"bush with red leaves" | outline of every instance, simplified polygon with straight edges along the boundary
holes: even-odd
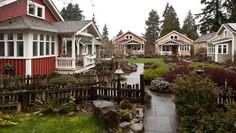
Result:
[[[164,79],[169,82],[171,83],[175,80],[178,75],[186,75],[191,74],[189,73],[193,70],[189,67],[183,66],[182,67],[178,67],[171,71],[170,71],[164,75]]]

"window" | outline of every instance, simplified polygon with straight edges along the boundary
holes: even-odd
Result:
[[[177,36],[174,36],[174,39],[177,39]]]
[[[23,57],[23,50],[24,52],[23,48],[24,50],[24,45],[23,41],[19,41],[21,42],[17,42],[17,56],[19,57]]]
[[[33,42],[33,56],[38,56],[38,42]]]
[[[222,46],[220,44],[218,47],[218,53],[221,54],[222,52]]]
[[[50,43],[48,42],[46,42],[46,55],[49,55],[50,53]]]
[[[8,56],[14,56],[14,42],[13,41],[9,41],[8,43],[7,41],[8,49]]]
[[[126,35],[126,39],[132,39],[134,37],[131,35]]]
[[[173,36],[171,36],[171,39],[173,39]]]
[[[182,45],[181,47],[180,45],[180,50],[183,51],[189,51],[190,50],[190,46],[186,45]]]
[[[40,56],[43,56],[44,54],[44,42],[40,42]]]
[[[215,46],[213,45],[209,45],[208,48],[208,53],[211,54],[215,54]]]
[[[51,42],[51,55],[54,55],[55,54],[54,50],[55,52],[55,46],[54,42]]]
[[[13,40],[13,33],[8,33],[8,40]]]
[[[4,35],[3,33],[0,33],[0,56],[5,56],[5,48]]]
[[[44,19],[45,15],[44,16],[45,12],[45,7],[41,5],[31,1],[29,1],[28,8],[28,13],[29,15],[37,17],[42,18]]]
[[[162,47],[162,51],[170,51],[170,49],[168,48],[171,48],[167,45],[163,45]]]
[[[16,42],[17,46],[17,56],[19,57],[23,57],[24,53],[23,55],[24,50],[24,46],[23,37],[23,33],[17,33],[17,44]]]
[[[228,32],[226,31],[224,31],[224,37],[227,37],[228,36]]]
[[[228,52],[228,45],[226,44],[220,44],[222,45],[218,45],[218,54],[227,54]]]
[[[0,56],[5,56],[5,43],[0,41]]]

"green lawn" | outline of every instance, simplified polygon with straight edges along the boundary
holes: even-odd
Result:
[[[154,62],[159,62],[163,59],[157,58],[138,58],[136,59],[128,59],[129,62],[134,63],[141,63]]]
[[[0,132],[3,133],[102,133],[104,125],[96,119],[94,115],[88,114],[84,114],[72,116],[44,116],[29,115],[23,114],[19,114],[21,115],[15,115],[12,119],[12,121],[17,122],[19,122],[16,126],[0,127]]]

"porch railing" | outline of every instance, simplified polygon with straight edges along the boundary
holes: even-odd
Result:
[[[56,68],[60,70],[70,70],[74,68],[76,66],[73,66],[73,58],[63,57],[57,57],[56,60]]]
[[[172,51],[161,51],[161,55],[172,55]]]
[[[95,64],[96,55],[95,57],[95,55],[91,56],[93,55],[88,55],[84,56],[84,58],[83,63],[84,67]]]
[[[133,50],[132,53],[136,55],[143,54],[143,51],[141,50]]]

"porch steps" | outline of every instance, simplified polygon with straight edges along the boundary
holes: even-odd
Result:
[[[80,67],[75,70],[57,70],[56,73],[63,74],[70,74],[77,73],[81,73],[89,71],[89,69],[94,68],[95,67],[95,63],[94,65],[90,65],[86,67]]]

